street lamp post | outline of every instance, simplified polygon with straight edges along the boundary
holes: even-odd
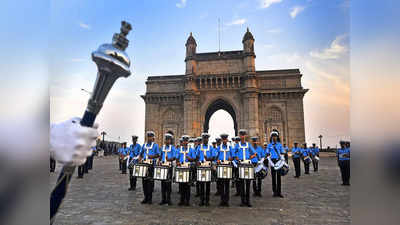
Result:
[[[323,136],[321,135],[318,136],[318,137],[320,140],[320,149],[322,149],[322,140]]]
[[[102,139],[104,145],[104,141],[105,137],[104,139],[105,135],[106,135],[108,134],[104,131],[102,132],[101,133],[102,137],[103,135],[103,141]]]

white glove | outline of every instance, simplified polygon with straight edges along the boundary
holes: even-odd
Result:
[[[99,124],[95,124],[92,128],[88,127],[84,127],[80,125],[80,118],[76,117],[63,122],[56,124],[52,124],[50,130],[50,153],[53,158],[61,163],[70,165],[74,166],[78,166],[84,164],[86,160],[86,158],[92,154],[92,147],[96,145],[96,140],[99,135],[97,129]]]
[[[285,159],[284,155],[280,155],[280,159],[283,161],[285,161]]]

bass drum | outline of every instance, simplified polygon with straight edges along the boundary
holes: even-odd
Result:
[[[263,179],[267,176],[268,172],[268,168],[264,163],[269,161],[265,160],[263,162],[259,162],[255,168],[256,177],[261,177],[259,178]]]
[[[310,164],[312,161],[310,157],[308,156],[307,155],[304,159],[304,163],[306,164]]]
[[[286,163],[285,166],[284,164],[280,170],[281,177],[282,176],[284,176],[288,174],[289,170],[289,167]]]

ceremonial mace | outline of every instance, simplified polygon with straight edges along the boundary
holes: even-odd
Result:
[[[120,77],[128,77],[131,73],[129,68],[130,66],[130,60],[128,56],[124,51],[128,46],[129,41],[126,37],[130,30],[132,29],[130,24],[122,20],[121,25],[120,33],[114,33],[112,40],[112,44],[102,44],[96,51],[92,52],[92,59],[96,64],[98,68],[98,72],[93,91],[87,105],[86,110],[80,123],[82,126],[91,127],[93,126],[95,119],[101,109],[106,98],[115,81]],[[75,166],[65,165],[62,170],[58,178],[57,183],[51,194],[50,203],[50,221],[53,222],[53,218],[61,204],[62,201],[66,194],[68,187],[68,185],[75,170]]]

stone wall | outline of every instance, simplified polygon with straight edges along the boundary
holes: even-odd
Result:
[[[214,74],[239,73],[243,72],[243,63],[242,59],[225,59],[227,60],[222,60],[202,61],[198,61],[197,64],[197,73],[198,75],[205,74]]]

